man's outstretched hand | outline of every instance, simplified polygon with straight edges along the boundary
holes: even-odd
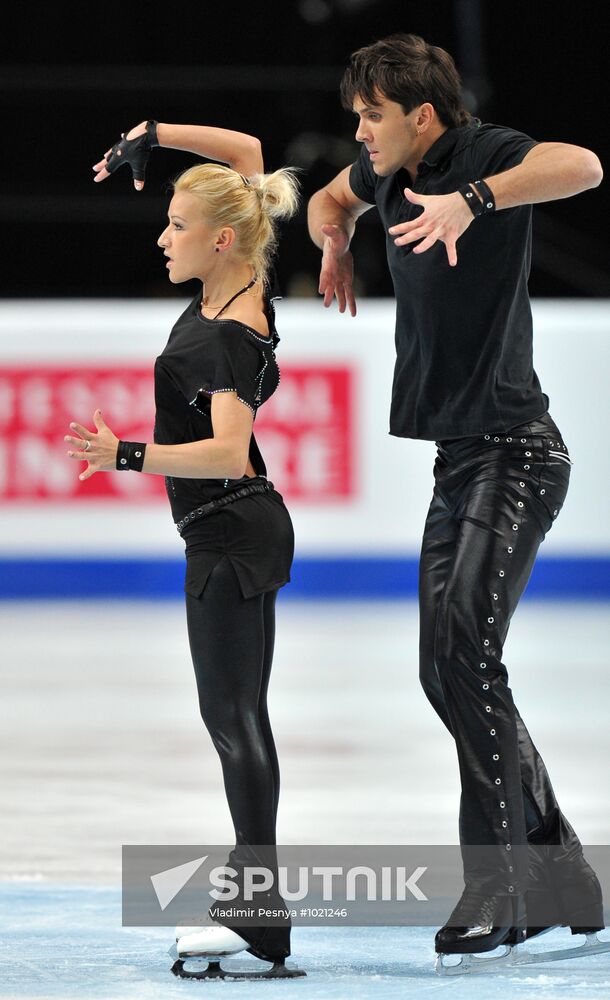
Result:
[[[324,224],[321,228],[324,239],[319,287],[319,292],[324,296],[323,303],[325,307],[329,307],[336,296],[340,313],[344,313],[347,306],[351,315],[356,316],[356,305],[353,289],[353,258],[349,248],[349,238],[343,229],[337,225]]]
[[[396,245],[400,246],[423,240],[418,246],[413,248],[413,253],[418,254],[427,251],[438,241],[443,242],[446,247],[449,264],[454,267],[457,263],[457,255],[456,242],[473,221],[474,217],[465,200],[459,192],[443,195],[419,195],[408,188],[404,188],[404,194],[408,201],[414,204],[423,206],[424,211],[413,220],[390,227],[388,231],[393,238]]]

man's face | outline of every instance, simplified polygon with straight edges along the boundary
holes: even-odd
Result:
[[[406,166],[413,158],[418,138],[416,122],[419,112],[419,108],[414,109],[406,115],[401,105],[380,95],[374,105],[367,104],[359,96],[354,100],[353,111],[360,118],[355,137],[357,141],[364,143],[369,154],[374,172],[380,176],[387,176]]]

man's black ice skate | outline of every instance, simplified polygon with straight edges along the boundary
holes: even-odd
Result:
[[[546,879],[536,878],[536,888],[528,891],[524,897],[490,896],[479,888],[467,887],[447,923],[436,935],[437,972],[442,975],[499,971],[520,966],[559,961],[610,952],[610,942],[600,939],[597,932],[604,929],[603,908],[601,887],[594,871],[582,857],[574,861],[557,863],[554,872],[546,864],[541,869]],[[533,951],[513,946],[561,925],[569,927],[573,934],[585,934],[585,942],[574,947],[555,948],[548,951]],[[443,962],[444,955],[460,955],[460,963],[453,965]],[[486,954],[503,945],[505,950],[499,955]],[[507,926],[512,914],[513,926]]]
[[[605,928],[601,885],[593,869],[582,855],[573,861],[548,861],[541,876],[541,864],[536,864],[537,877],[535,886],[526,893],[527,928],[526,935],[528,939],[557,926],[570,927],[572,934],[594,934]]]
[[[523,896],[513,895],[490,895],[488,887],[470,884],[465,889],[459,901],[445,925],[437,933],[435,939],[435,948],[438,954],[471,954],[491,951],[502,945],[515,945],[525,939]]]

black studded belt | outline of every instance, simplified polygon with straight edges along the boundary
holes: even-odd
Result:
[[[268,481],[249,484],[232,491],[201,506],[190,512],[176,524],[177,531],[182,535],[183,529],[191,522],[210,515],[217,512],[225,506],[250,495],[269,492],[274,489],[274,484]]]

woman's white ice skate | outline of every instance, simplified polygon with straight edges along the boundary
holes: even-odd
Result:
[[[292,978],[306,975],[304,971],[286,967],[283,960],[275,961],[270,968],[252,971],[227,969],[220,965],[221,958],[237,954],[249,948],[248,942],[229,928],[219,925],[201,927],[177,927],[175,932],[190,931],[178,938],[175,950],[177,957],[171,970],[173,974],[181,978],[194,979],[263,979]],[[184,967],[186,962],[198,964],[202,961],[206,963],[205,968],[192,970]]]
[[[188,933],[183,933],[177,940],[177,950],[179,958],[208,957],[218,958],[239,953],[248,948],[248,942],[229,928],[219,925],[183,929]]]

